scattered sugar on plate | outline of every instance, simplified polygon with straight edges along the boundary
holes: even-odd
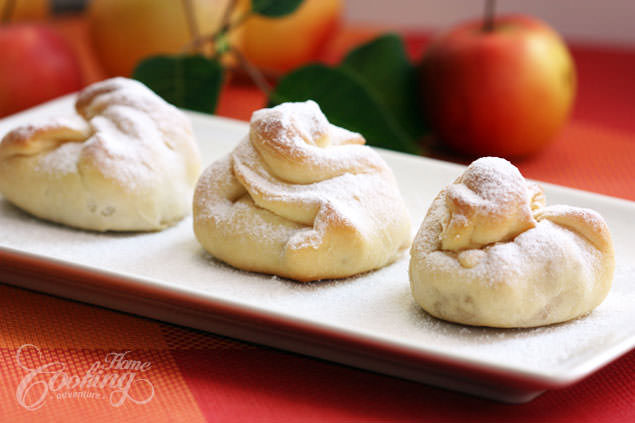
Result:
[[[0,245],[130,275],[151,278],[161,285],[182,287],[202,295],[237,302],[250,309],[279,313],[291,319],[299,318],[357,333],[363,336],[378,336],[389,342],[396,342],[414,348],[422,348],[487,363],[544,372],[565,367],[570,367],[633,334],[635,323],[635,291],[632,284],[635,268],[618,262],[614,285],[607,299],[589,315],[567,323],[532,329],[495,329],[464,326],[445,322],[429,316],[416,305],[410,294],[408,278],[408,253],[391,266],[347,279],[300,284],[283,278],[240,271],[217,261],[203,251],[191,234],[191,217],[160,233],[104,234],[71,229],[32,218],[0,198],[0,227],[13,229],[0,231]]]

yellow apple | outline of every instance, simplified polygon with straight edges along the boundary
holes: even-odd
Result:
[[[14,1],[13,8],[9,21],[13,22],[30,20],[28,21],[38,20],[42,20],[49,16],[50,8],[50,0],[0,0],[0,11],[3,11],[8,1]]]
[[[139,61],[146,57],[159,54],[176,54],[192,39],[188,24],[183,0],[92,0],[88,8],[89,21],[95,50],[107,72],[112,75],[120,75],[129,76]],[[218,29],[229,0],[192,0],[198,28],[201,34],[210,34]]]
[[[247,19],[242,29],[241,50],[250,62],[263,69],[279,73],[287,71],[315,59],[317,53],[331,35],[340,18],[342,6],[340,0],[305,0],[298,9],[290,15],[278,18],[269,18],[258,16],[253,16]]]

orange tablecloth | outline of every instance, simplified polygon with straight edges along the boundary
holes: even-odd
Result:
[[[527,405],[505,405],[229,339],[8,286],[0,284],[0,422],[60,421],[118,422],[123,421],[173,422],[230,421],[374,421],[380,420],[485,421],[635,421],[635,351],[627,355],[573,387],[546,393]],[[540,156],[517,163],[525,175],[533,178],[635,200],[635,51],[623,51],[577,46],[573,48],[580,79],[579,95],[574,116],[551,147]],[[98,397],[65,397],[64,380],[55,380],[51,386],[37,385],[26,391],[37,379],[27,380],[32,368],[52,363],[63,368],[70,384],[87,374],[106,376],[109,365],[130,363],[123,360],[137,360],[137,376],[123,403],[121,389],[106,387],[91,389]],[[221,100],[219,114],[246,120],[253,109],[263,106],[265,97],[250,86],[228,86]],[[368,36],[369,31],[344,31],[325,55],[330,61],[335,59],[352,43]],[[87,82],[103,77],[85,42],[74,43],[85,59]],[[77,41],[85,29],[80,20],[63,21],[61,29]],[[407,34],[409,49],[416,57],[424,46],[426,36]],[[40,407],[37,401],[45,393]]]

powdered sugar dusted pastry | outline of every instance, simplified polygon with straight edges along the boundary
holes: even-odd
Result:
[[[0,191],[10,202],[36,216],[75,227],[100,231],[140,231],[161,229],[184,217],[190,209],[193,188],[200,171],[200,160],[189,120],[182,112],[164,101],[139,82],[123,78],[115,78],[91,85],[79,94],[75,104],[78,115],[59,118],[18,128],[7,134],[0,144]]]
[[[442,191],[433,202],[417,234],[411,249],[410,280],[413,297],[427,312],[442,319],[465,324],[498,327],[531,327],[567,321],[589,312],[603,301],[611,286],[614,268],[614,252],[608,228],[601,216],[592,210],[561,205],[546,206],[542,189],[535,184],[526,182],[516,167],[506,160],[488,157],[475,160],[457,180]]]
[[[365,141],[361,136],[330,124],[314,101],[302,103],[286,103],[276,107],[257,111],[252,116],[249,135],[226,157],[205,170],[196,187],[194,198],[194,231],[200,243],[215,257],[237,268],[278,275],[302,281],[346,277],[390,264],[410,244],[410,219],[391,171],[375,151],[363,145]]]

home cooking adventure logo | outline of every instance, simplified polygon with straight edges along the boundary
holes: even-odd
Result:
[[[124,404],[128,400],[136,404],[145,404],[151,401],[155,392],[153,384],[145,376],[152,366],[150,361],[143,362],[131,359],[128,355],[131,351],[115,352],[108,352],[101,360],[93,362],[83,374],[70,374],[65,363],[57,361],[44,362],[41,351],[37,346],[30,344],[24,344],[16,351],[16,361],[19,367],[27,372],[16,388],[16,398],[19,404],[26,409],[32,411],[39,409],[50,399],[60,400],[75,399],[84,399],[107,400],[114,407],[118,407]],[[36,356],[38,364],[30,366],[26,364],[28,357]],[[143,397],[134,397],[133,392]]]

